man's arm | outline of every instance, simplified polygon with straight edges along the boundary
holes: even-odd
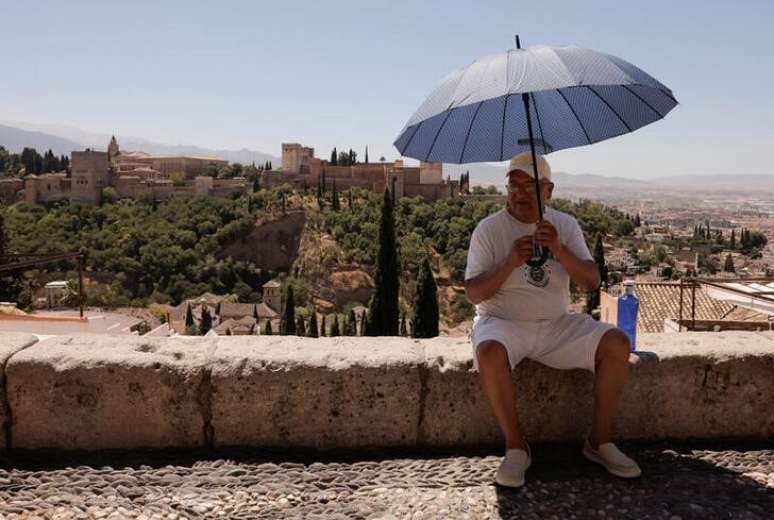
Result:
[[[541,221],[536,228],[536,242],[541,245],[549,248],[551,252],[563,266],[572,280],[575,282],[578,287],[586,291],[594,291],[600,286],[601,280],[600,274],[596,263],[592,260],[582,260],[565,245],[559,239],[557,230],[549,221]]]
[[[554,255],[564,267],[570,277],[576,284],[580,288],[588,292],[594,291],[600,286],[601,280],[600,274],[596,263],[592,260],[581,260],[571,251],[562,244]]]
[[[508,257],[500,265],[496,266],[491,270],[476,277],[465,281],[465,292],[466,296],[471,303],[477,304],[493,296],[508,277],[515,267]]]
[[[513,270],[523,264],[532,254],[532,236],[525,236],[514,241],[511,252],[502,262],[486,272],[475,277],[465,281],[465,290],[466,296],[471,303],[477,304],[494,296]]]

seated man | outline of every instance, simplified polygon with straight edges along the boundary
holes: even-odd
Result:
[[[474,353],[474,369],[480,373],[481,384],[505,437],[506,453],[496,475],[496,483],[514,488],[523,485],[525,472],[531,462],[530,450],[519,429],[511,370],[525,357],[558,369],[583,368],[595,373],[593,425],[583,447],[583,455],[619,477],[636,477],[642,474],[637,464],[617,449],[611,441],[613,416],[618,398],[628,377],[630,345],[627,335],[612,325],[596,321],[587,314],[569,313],[569,279],[573,280],[580,289],[594,291],[600,286],[600,275],[577,222],[572,216],[551,208],[545,208],[543,221],[539,222],[531,153],[525,153],[512,158],[507,174],[507,206],[480,221],[471,237],[465,277],[466,296],[477,307],[471,336]],[[550,168],[545,158],[537,155],[538,175],[543,206],[551,197],[553,186]],[[525,262],[533,256],[533,243],[545,247],[551,252],[544,266],[531,267]]]

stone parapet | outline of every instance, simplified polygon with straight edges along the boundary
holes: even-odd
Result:
[[[50,448],[71,449],[251,446],[318,449],[404,447],[452,447],[502,443],[502,437],[472,367],[472,351],[467,340],[448,338],[417,340],[402,338],[306,338],[271,336],[154,338],[96,335],[60,336],[36,343],[30,335],[2,334],[0,340],[2,419],[7,425],[2,446],[13,448]],[[632,375],[620,405],[616,426],[617,438],[635,439],[715,437],[774,438],[774,333],[723,332],[713,333],[645,334],[638,336],[639,354],[631,356]],[[593,375],[582,370],[558,371],[526,360],[513,371],[521,423],[531,441],[579,441],[590,425]]]

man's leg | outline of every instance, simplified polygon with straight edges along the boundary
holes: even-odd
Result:
[[[480,343],[478,347],[478,361],[481,384],[501,429],[504,433],[506,440],[506,450],[516,448],[526,450],[526,445],[519,429],[515,395],[515,388],[511,376],[511,370],[508,359],[506,349],[502,343],[492,340],[488,340]]]
[[[611,442],[613,420],[618,400],[627,380],[629,372],[629,363],[630,345],[628,337],[620,329],[611,329],[602,336],[595,354],[594,411],[592,430],[589,440],[592,447],[596,450],[600,444]]]

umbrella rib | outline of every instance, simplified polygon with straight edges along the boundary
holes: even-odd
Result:
[[[425,120],[421,121],[416,125],[415,129],[410,138],[407,142],[405,146],[401,151],[401,155],[404,155],[405,150],[407,150],[413,140],[413,139],[417,133],[420,127],[424,122],[424,121]]]
[[[626,90],[636,97],[645,105],[653,111],[659,118],[663,118],[664,116],[649,103],[643,98],[630,88],[626,85],[622,85],[625,90]]]
[[[504,149],[504,139],[505,123],[507,107],[509,98],[512,94],[506,94],[505,99],[503,112],[502,119],[501,136],[500,157],[500,161],[503,161]]]
[[[595,95],[610,109],[626,128],[630,134],[633,130],[624,120],[618,113],[610,104],[607,100],[606,100],[590,86],[585,87]]]
[[[469,126],[468,131],[466,134],[465,139],[460,156],[459,162],[461,165],[464,155],[465,151],[474,122],[480,109],[483,104],[482,100],[477,107]]]
[[[548,150],[546,148],[546,144],[545,137],[543,133],[542,127],[534,93],[529,94],[532,99],[532,105],[535,111],[537,122],[544,153],[548,153]]]
[[[427,162],[430,156],[438,138],[441,132],[449,117],[455,108],[451,108],[447,113],[435,136],[426,156],[425,161]]]
[[[593,144],[586,129],[582,122],[578,116],[575,110],[566,97],[561,91],[560,89],[556,89],[556,90],[564,100],[568,107],[571,111],[578,122],[589,144]]]

